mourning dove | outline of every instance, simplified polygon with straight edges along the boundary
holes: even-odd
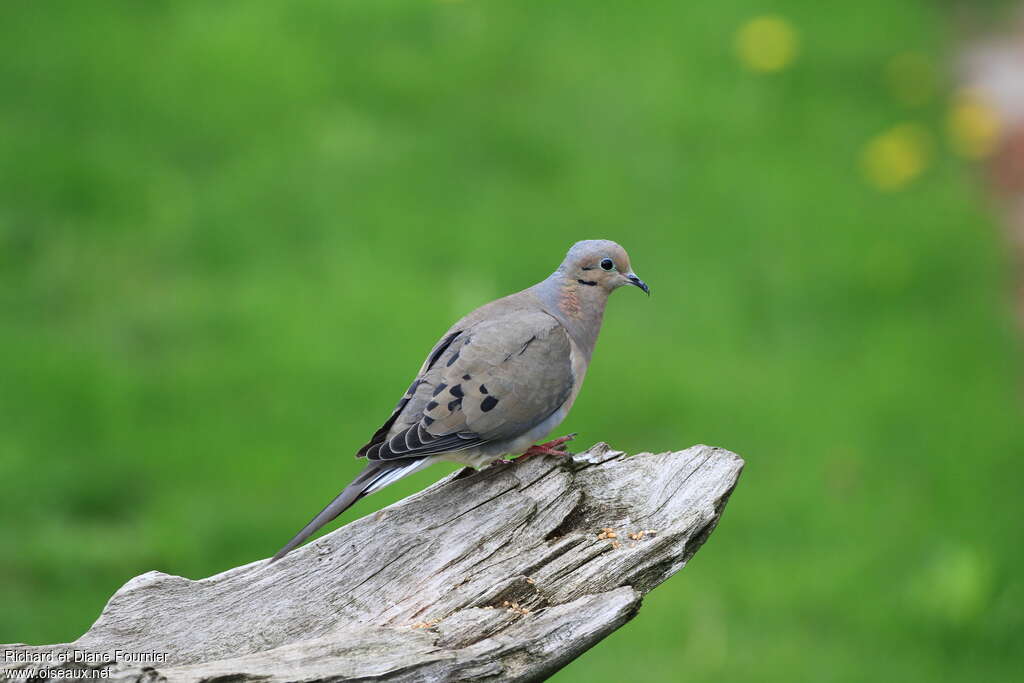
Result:
[[[580,390],[599,334],[608,295],[622,285],[635,285],[649,295],[649,287],[632,272],[627,252],[614,241],[590,240],[575,243],[553,274],[530,288],[486,304],[455,323],[434,346],[391,415],[356,455],[369,461],[365,469],[270,560],[278,560],[363,497],[442,459],[480,468],[510,454],[557,453],[554,448],[572,437],[564,437],[540,446],[530,446],[556,428],[568,414]]]

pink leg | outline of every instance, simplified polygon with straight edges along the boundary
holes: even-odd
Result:
[[[563,456],[568,453],[564,448],[564,444],[574,439],[577,434],[573,433],[539,445],[532,446],[520,456],[516,460],[536,455],[552,455]]]

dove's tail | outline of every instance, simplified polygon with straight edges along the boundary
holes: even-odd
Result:
[[[322,527],[329,523],[360,499],[424,467],[427,463],[425,458],[417,458],[400,464],[372,462],[334,499],[320,512],[270,560],[270,563],[276,562],[301,544]]]

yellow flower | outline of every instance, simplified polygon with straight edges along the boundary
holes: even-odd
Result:
[[[798,35],[792,24],[782,17],[769,15],[757,17],[746,22],[738,31],[735,38],[735,50],[742,64],[752,71],[761,72],[777,72],[791,65],[798,52]]]
[[[885,191],[893,191],[901,189],[920,175],[927,166],[931,155],[932,141],[929,132],[918,124],[901,124],[872,138],[865,146],[861,160],[861,167],[867,181],[879,189]]]
[[[981,93],[971,90],[962,90],[955,96],[947,118],[948,133],[954,150],[959,154],[970,159],[980,159],[991,155],[998,140],[1001,126],[997,112],[987,103]]]

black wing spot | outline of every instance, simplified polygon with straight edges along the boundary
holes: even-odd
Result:
[[[427,411],[432,411],[437,408],[439,404],[435,401],[430,401],[427,405],[425,409]]]
[[[446,364],[447,368],[453,365],[458,359],[460,354],[457,350],[449,359]]]
[[[461,378],[464,380],[469,380],[471,379],[471,375],[467,374],[466,374]]]
[[[429,426],[435,421],[432,417],[424,415],[422,419],[425,426]]]
[[[462,388],[461,390],[461,385],[457,385],[452,386],[450,390],[451,395],[457,398],[462,398],[464,395]]]
[[[480,393],[484,394],[488,394],[488,391],[485,385],[481,384],[479,388]]]
[[[462,399],[461,398],[455,399],[449,402],[447,405],[449,412],[453,412],[460,407]]]
[[[432,396],[436,396],[442,392],[447,386],[447,384],[442,382],[438,385],[432,393]]]
[[[481,402],[481,410],[484,412],[488,412],[494,408],[498,404],[498,399],[492,396],[488,396]]]
[[[413,395],[421,381],[420,379],[417,379],[412,382],[406,393],[409,396]]]

